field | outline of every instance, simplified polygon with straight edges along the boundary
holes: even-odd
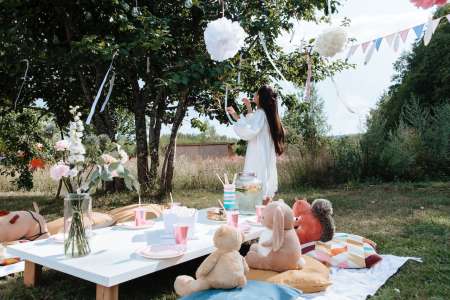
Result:
[[[381,289],[373,299],[450,299],[450,213],[450,182],[429,182],[427,183],[344,186],[328,189],[285,189],[278,196],[288,201],[299,195],[312,199],[322,197],[331,200],[334,206],[337,230],[365,236],[377,242],[380,253],[422,257],[424,263],[410,262]],[[0,280],[0,299],[95,299],[95,285],[47,269],[43,274],[42,283],[38,288],[28,289],[23,286],[21,276]],[[174,278],[180,274],[192,274],[199,263],[199,260],[124,284],[120,286],[120,299],[175,299],[172,289]],[[42,213],[50,220],[62,215],[62,202],[36,192],[28,193],[0,193],[0,209],[30,209],[32,201],[38,202]],[[214,190],[195,190],[177,189],[174,194],[175,198],[188,205],[196,207],[207,207],[214,204],[220,193]],[[134,202],[136,198],[130,193],[96,197],[94,204],[96,210],[104,210]],[[147,203],[152,199],[145,199]]]

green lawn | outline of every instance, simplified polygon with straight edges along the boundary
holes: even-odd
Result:
[[[323,197],[333,202],[337,230],[366,236],[378,243],[379,253],[423,257],[423,263],[410,262],[381,289],[373,299],[450,299],[450,182],[434,182],[413,184],[387,184],[372,186],[362,186],[317,190],[313,189],[283,192],[279,196],[289,202],[295,196],[305,196],[309,199]],[[0,299],[95,299],[95,285],[51,270],[44,270],[41,284],[39,288],[28,289],[23,286],[21,277],[0,280]],[[199,260],[173,268],[121,285],[120,299],[175,299],[172,289],[174,278],[180,274],[192,274],[200,262]],[[50,220],[62,214],[62,202],[40,195],[0,195],[0,209],[30,209],[32,201],[38,202],[42,213]],[[220,196],[219,192],[215,193],[200,191],[179,191],[174,193],[176,200],[199,208],[214,205]],[[97,210],[106,210],[136,201],[130,194],[120,194],[112,196],[96,198],[94,204]]]

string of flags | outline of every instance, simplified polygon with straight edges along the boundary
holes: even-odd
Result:
[[[380,48],[383,41],[386,41],[389,47],[393,49],[396,53],[399,49],[401,40],[404,44],[408,36],[411,31],[413,31],[418,39],[423,37],[424,41],[424,45],[426,46],[430,43],[432,36],[436,30],[441,20],[447,18],[450,23],[450,14],[439,18],[434,19],[430,19],[427,23],[423,23],[391,34],[376,38],[372,40],[367,41],[360,44],[352,45],[349,49],[346,58],[347,60],[351,58],[356,52],[360,48],[365,55],[364,64],[368,63],[375,52],[378,52]]]

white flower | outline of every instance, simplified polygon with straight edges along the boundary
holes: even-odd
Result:
[[[245,39],[247,35],[238,22],[234,22],[224,17],[220,18],[207,24],[207,26],[204,32],[204,37],[207,50],[213,60],[220,62],[235,56],[245,43]]]
[[[120,160],[121,163],[124,164],[129,160],[129,157],[125,150],[119,149],[119,151],[118,152],[121,159]]]
[[[70,167],[62,163],[58,163],[58,164],[51,167],[50,170],[50,176],[53,180],[58,181],[63,177],[67,177],[68,176],[70,171]]]
[[[112,156],[108,154],[102,154],[101,157],[105,164],[110,164],[118,161],[117,160],[117,159]]]
[[[332,57],[343,50],[347,41],[347,33],[343,28],[339,27],[332,27],[334,28],[329,28],[323,31],[317,38],[315,45],[315,49],[321,56],[328,57]]]
[[[64,151],[68,150],[69,146],[69,142],[66,140],[61,140],[56,142],[54,147],[56,150],[57,151]]]

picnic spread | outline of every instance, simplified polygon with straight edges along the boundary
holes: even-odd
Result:
[[[239,214],[239,197],[227,208],[219,207],[196,210],[173,202],[167,207],[154,204],[133,205],[113,210],[120,218],[114,217],[107,213],[93,215],[97,225],[88,238],[91,252],[83,256],[75,258],[64,253],[65,236],[62,228],[55,229],[60,219],[53,223],[50,237],[39,237],[33,241],[15,243],[0,252],[1,259],[0,276],[23,271],[25,284],[31,286],[37,284],[41,265],[97,284],[97,299],[118,299],[118,287],[122,283],[207,255],[193,277],[180,274],[174,282],[174,291],[184,299],[207,299],[212,296],[222,300],[232,295],[242,300],[249,292],[262,296],[274,293],[280,295],[292,295],[299,299],[364,299],[369,295],[373,295],[409,258],[377,255],[374,241],[356,235],[335,232],[331,202],[324,199],[316,199],[311,205],[304,199],[294,201],[293,210],[283,200],[273,201],[263,207],[259,214]],[[242,243],[256,241],[251,246],[249,252],[243,257],[239,252]],[[301,242],[309,228],[317,240]],[[138,211],[145,211],[143,224],[137,224]],[[113,247],[120,241],[121,248]],[[10,216],[6,212],[1,218]]]

